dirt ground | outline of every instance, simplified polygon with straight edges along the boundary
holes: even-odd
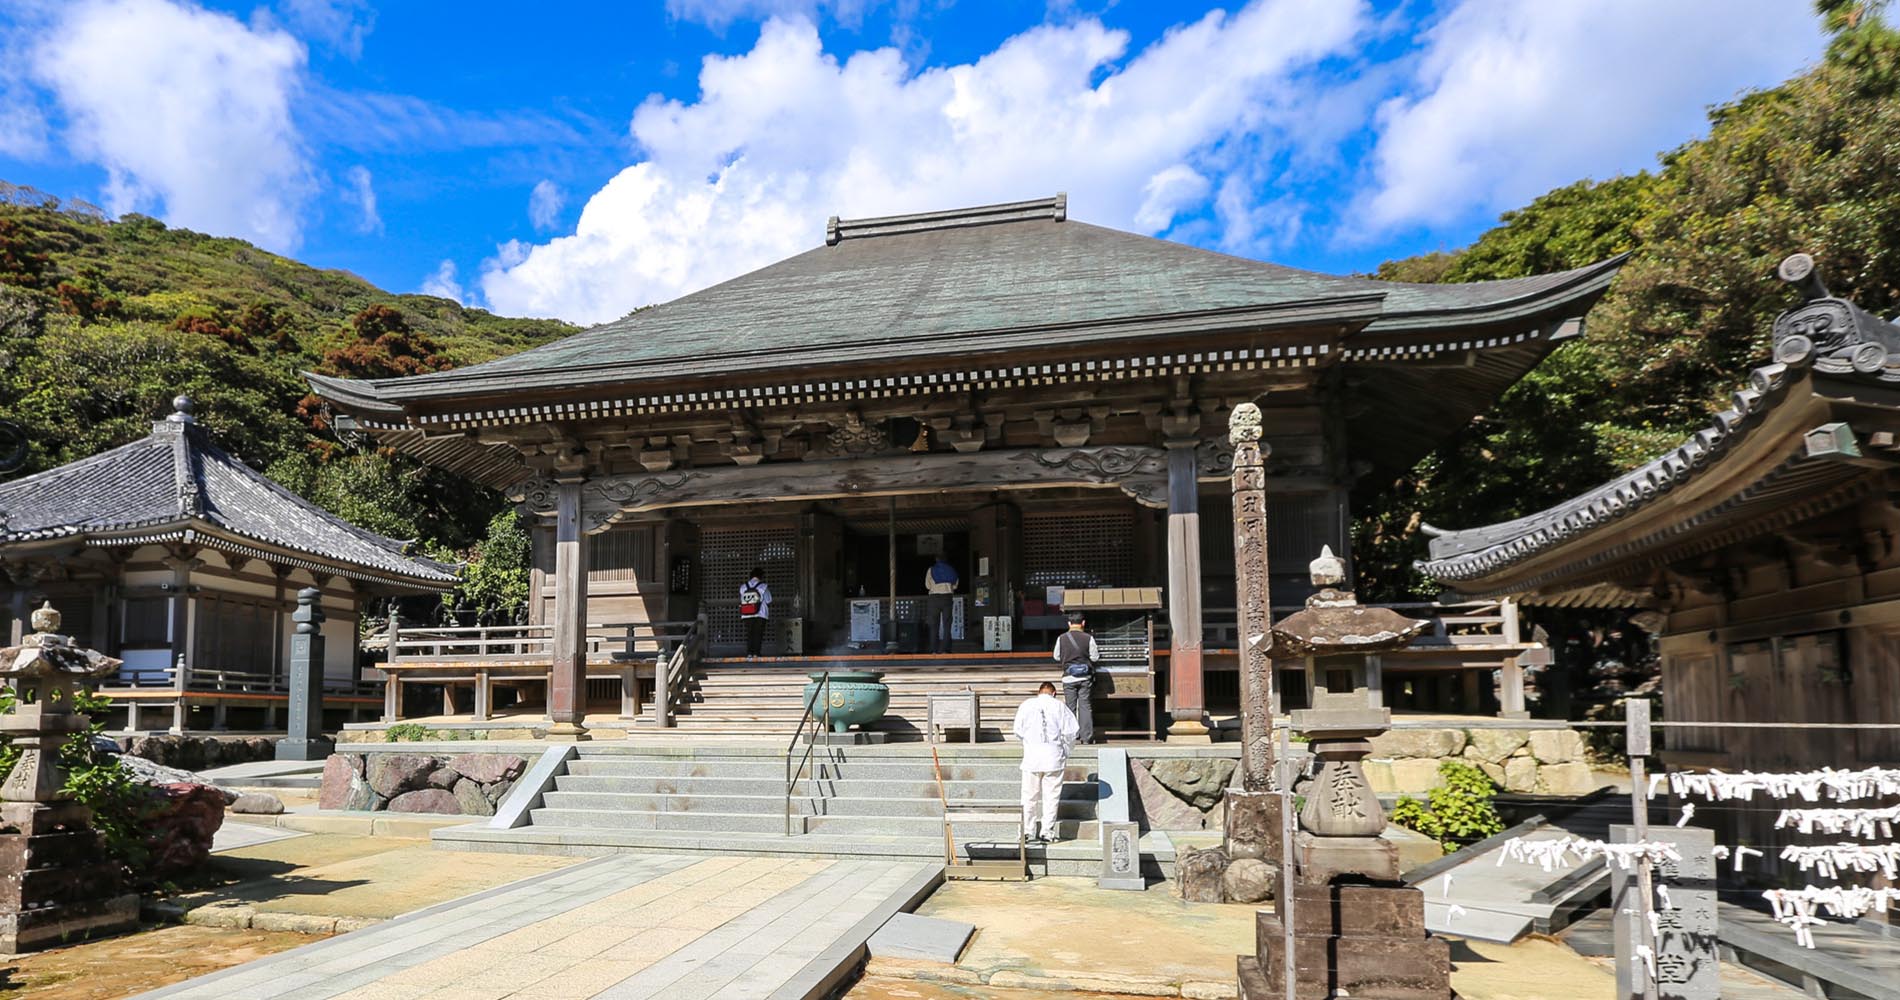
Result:
[[[122,936],[0,960],[0,997],[39,1000],[116,1000],[310,943],[314,939],[304,934],[223,929],[180,925],[153,928]]]

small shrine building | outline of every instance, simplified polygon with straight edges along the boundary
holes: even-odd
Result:
[[[1778,771],[1887,766],[1900,758],[1900,728],[1845,728],[1900,724],[1900,328],[1827,291],[1806,254],[1782,263],[1780,275],[1801,290],[1804,299],[1773,322],[1773,361],[1755,369],[1708,426],[1660,457],[1569,501],[1511,522],[1437,534],[1421,570],[1465,595],[1514,596],[1529,604],[1652,609],[1661,616],[1662,721],[1712,725],[1661,729],[1662,759],[1669,768]],[[1719,821],[1752,844],[1770,842],[1775,811],[1738,809]]]
[[[0,555],[12,645],[20,644],[31,608],[49,600],[64,613],[64,630],[77,641],[125,662],[99,686],[124,712],[124,728],[139,732],[155,721],[175,732],[232,726],[231,709],[243,710],[242,728],[276,729],[288,698],[288,657],[298,590],[319,587],[327,616],[325,677],[332,707],[360,709],[381,703],[372,679],[366,683],[356,653],[358,616],[367,600],[381,596],[448,592],[456,583],[458,568],[405,552],[405,543],[364,530],[300,498],[220,449],[191,417],[189,399],[178,397],[172,415],[155,423],[150,436],[58,468],[0,484]]]
[[[1044,659],[1064,609],[1102,609],[1095,621],[1156,665],[1155,682],[1176,727],[1198,728],[1208,712],[1210,671],[1225,671],[1228,703],[1237,696],[1227,414],[1238,403],[1260,399],[1269,446],[1272,545],[1296,571],[1327,545],[1350,560],[1347,495],[1357,478],[1406,468],[1479,412],[1581,325],[1620,261],[1517,280],[1441,285],[1396,283],[1296,270],[1070,220],[1062,198],[830,223],[818,248],[534,350],[463,369],[415,377],[364,381],[308,376],[338,418],[393,448],[513,496],[537,522],[531,620],[549,627],[550,717],[568,726],[580,722],[591,626],[704,619],[710,658],[743,652],[737,589],[756,566],[774,593],[769,657],[801,663],[876,651],[924,654],[923,576],[940,553],[960,572],[951,657]],[[1303,573],[1275,576],[1282,604],[1304,597]]]

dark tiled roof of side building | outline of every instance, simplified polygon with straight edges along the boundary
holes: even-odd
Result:
[[[152,533],[187,527],[258,543],[264,548],[300,553],[312,564],[333,565],[347,574],[353,566],[373,576],[444,590],[457,579],[457,567],[404,553],[405,544],[352,524],[295,495],[218,448],[189,416],[189,400],[179,399],[172,417],[155,423],[151,436],[42,473],[0,485],[0,545],[54,538]]]

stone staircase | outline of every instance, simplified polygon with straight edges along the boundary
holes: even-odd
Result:
[[[817,747],[806,775],[794,785],[788,827],[785,749],[742,744],[647,746],[605,743],[580,746],[530,811],[526,825],[507,830],[474,824],[435,831],[435,843],[442,848],[592,855],[632,850],[659,853],[740,853],[759,856],[867,857],[942,860],[942,812],[927,746]],[[995,807],[957,815],[954,830],[959,845],[1006,844],[1013,854],[1018,825],[1021,752],[1012,746],[941,747],[946,798]],[[1033,873],[1094,876],[1099,869],[1098,784],[1092,748],[1080,748],[1071,761],[1059,810],[1060,842],[1030,849]],[[1151,835],[1147,859],[1155,876],[1171,871],[1174,851],[1164,836]]]
[[[1017,657],[956,660],[951,658],[875,657],[828,662],[818,658],[776,661],[711,661],[692,670],[675,717],[675,731],[693,736],[790,738],[802,716],[802,693],[810,672],[828,668],[880,670],[892,696],[886,717],[866,728],[899,740],[920,738],[927,720],[926,696],[977,691],[983,736],[994,740],[1009,732],[1017,705],[1032,694],[1040,682],[1060,679],[1053,661],[1035,654]],[[636,732],[662,732],[644,715],[635,725]]]

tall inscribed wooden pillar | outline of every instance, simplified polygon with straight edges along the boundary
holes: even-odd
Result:
[[[1172,739],[1207,735],[1202,658],[1203,635],[1202,588],[1198,494],[1197,439],[1172,439],[1168,440],[1168,507],[1167,511],[1168,569],[1167,599],[1170,630],[1169,679],[1171,725],[1167,733]]]
[[[586,706],[587,604],[587,557],[585,537],[580,526],[582,480],[564,480],[557,483],[555,511],[555,594],[551,666],[547,702],[551,739],[586,739],[582,724]]]
[[[1243,788],[1250,792],[1266,792],[1271,785],[1273,760],[1272,739],[1273,677],[1266,479],[1264,461],[1269,448],[1262,440],[1261,410],[1249,402],[1236,407],[1229,421],[1229,435],[1234,451],[1232,488],[1236,549],[1236,577],[1238,604],[1238,641],[1242,691]]]

